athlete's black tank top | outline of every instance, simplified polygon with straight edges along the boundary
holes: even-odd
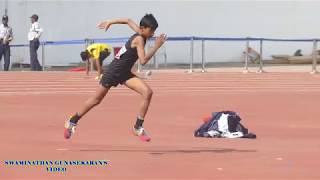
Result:
[[[140,36],[139,35],[137,32],[136,34],[132,35],[126,43],[119,51],[116,55],[114,59],[110,64],[106,70],[107,75],[108,74],[111,74],[117,76],[124,74],[126,74],[131,73],[131,69],[133,65],[134,65],[138,58],[137,48],[131,48],[132,41],[136,36]],[[146,43],[146,39],[144,39],[145,44]]]

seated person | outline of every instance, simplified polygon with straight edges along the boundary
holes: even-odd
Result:
[[[294,56],[304,56],[302,55],[302,51],[303,50],[299,49],[295,51],[297,52],[294,53]]]

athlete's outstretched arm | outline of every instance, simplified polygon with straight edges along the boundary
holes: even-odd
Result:
[[[113,20],[109,20],[102,22],[98,24],[98,28],[103,29],[106,31],[108,30],[111,25],[116,24],[126,24],[134,31],[138,33],[140,32],[140,28],[133,20],[129,19],[115,19]]]
[[[156,52],[164,43],[167,39],[166,35],[164,34],[162,34],[158,37],[156,37],[155,44],[155,46],[148,51],[146,55],[144,48],[145,46],[144,40],[141,36],[137,36],[132,43],[134,45],[132,46],[137,48],[138,57],[140,61],[141,64],[144,65],[147,63]]]

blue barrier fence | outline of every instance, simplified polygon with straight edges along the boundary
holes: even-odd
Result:
[[[205,64],[206,66],[205,59],[205,41],[242,41],[246,42],[246,49],[248,49],[250,41],[256,41],[260,42],[260,55],[261,59],[259,64],[259,68],[258,72],[263,72],[262,56],[263,54],[263,42],[267,41],[282,42],[312,42],[313,44],[312,73],[317,73],[317,62],[315,53],[317,48],[317,44],[320,39],[316,38],[302,39],[285,39],[263,38],[256,38],[252,37],[238,38],[228,37],[224,38],[220,37],[209,37],[187,36],[181,37],[168,37],[167,41],[190,41],[190,67],[188,72],[193,72],[193,61],[194,45],[194,41],[201,41],[202,59],[202,72],[205,72]],[[119,38],[90,39],[76,40],[50,41],[41,41],[40,44],[42,48],[42,61],[43,69],[45,66],[45,46],[73,45],[77,44],[77,45],[81,44],[86,45],[93,43],[124,43],[130,38],[126,37],[121,37]],[[248,72],[248,53],[246,53],[244,72]],[[16,44],[14,45],[9,45],[12,47],[28,47],[30,44]],[[155,39],[154,37],[149,40],[154,41]]]

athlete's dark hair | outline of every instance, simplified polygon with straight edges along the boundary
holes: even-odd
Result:
[[[80,54],[82,61],[85,61],[89,59],[89,53],[86,49],[84,52],[83,50]]]
[[[157,29],[158,25],[157,21],[153,15],[151,14],[146,14],[141,20],[140,22],[140,26],[147,28],[149,27],[150,28],[153,30]]]

